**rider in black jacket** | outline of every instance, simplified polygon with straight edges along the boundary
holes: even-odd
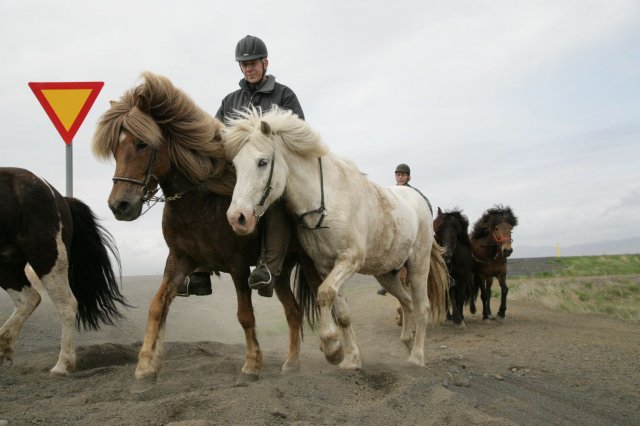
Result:
[[[290,88],[277,82],[274,76],[267,75],[268,59],[267,47],[263,41],[255,36],[248,35],[237,43],[235,57],[244,76],[239,82],[240,88],[224,97],[216,115],[217,119],[224,122],[233,118],[237,112],[251,106],[267,111],[274,105],[290,110],[304,120],[304,114],[296,95]],[[273,276],[280,275],[290,236],[290,231],[284,206],[276,202],[263,217],[263,252],[259,263],[250,276],[249,283],[253,289],[257,289],[261,296],[271,297],[273,293]],[[178,290],[178,296],[201,295],[212,294],[210,272],[199,270],[189,276]]]

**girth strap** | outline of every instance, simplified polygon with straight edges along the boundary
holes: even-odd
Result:
[[[328,212],[325,207],[324,200],[323,171],[321,157],[318,158],[320,173],[320,180],[321,198],[320,207],[314,210],[308,211],[301,214],[297,216],[298,220],[300,226],[306,229],[315,230],[329,228],[325,226],[321,226],[324,219]],[[304,217],[311,214],[319,214],[321,215],[314,228],[307,225],[304,221]]]

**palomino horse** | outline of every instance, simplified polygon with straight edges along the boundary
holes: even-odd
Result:
[[[474,282],[474,294],[471,299],[475,300],[479,289],[483,306],[483,320],[487,321],[492,319],[490,306],[491,292],[493,277],[498,279],[501,290],[501,301],[496,320],[503,323],[505,317],[508,288],[506,283],[507,265],[507,258],[512,254],[512,228],[517,226],[518,220],[510,208],[497,205],[492,208],[488,209],[474,225],[470,238],[472,246]],[[475,310],[473,304],[472,314]]]
[[[255,380],[262,368],[262,352],[258,343],[250,289],[247,282],[251,265],[255,265],[261,247],[258,237],[242,238],[235,235],[225,219],[236,175],[226,162],[220,138],[221,123],[198,107],[185,93],[175,87],[167,78],[147,72],[142,75],[143,82],[123,95],[119,101],[114,101],[100,119],[93,141],[94,154],[101,158],[115,158],[116,166],[112,189],[108,203],[117,219],[131,221],[140,217],[144,202],[159,199],[153,195],[159,185],[165,195],[159,200],[166,201],[163,213],[163,234],[169,250],[162,282],[149,308],[147,327],[135,374],[137,380],[133,391],[142,391],[155,382],[160,368],[162,337],[169,308],[179,285],[198,266],[217,272],[226,272],[231,275],[236,289],[238,307],[237,316],[245,334],[247,350],[241,380]],[[298,370],[302,322],[306,312],[308,318],[314,318],[312,292],[304,285],[298,287],[302,292],[300,304],[296,302],[288,281],[295,259],[291,254],[286,261],[281,276],[275,283],[276,293],[284,308],[289,328],[289,351],[282,370],[286,372]]]
[[[54,303],[62,323],[61,345],[58,361],[50,371],[51,376],[63,376],[75,371],[76,362],[74,325],[79,328],[98,330],[101,324],[113,325],[113,321],[122,316],[118,310],[118,304],[128,306],[119,288],[109,255],[110,253],[120,269],[118,252],[111,236],[97,221],[91,209],[84,203],[74,198],[64,197],[49,183],[24,169],[16,168],[0,168],[0,266],[0,285],[11,297],[15,305],[15,310],[0,329],[0,365],[5,361],[12,362],[15,342],[25,322],[41,301],[41,295],[33,287],[26,273],[28,263],[35,274],[31,279],[40,281]]]
[[[438,207],[437,216],[434,221],[435,239],[445,249],[444,258],[450,276],[449,297],[449,303],[447,309],[447,320],[452,321],[457,327],[465,328],[463,309],[465,302],[469,299],[472,282],[472,252],[468,233],[469,221],[459,208],[444,212]]]
[[[345,369],[360,369],[361,361],[351,326],[348,306],[341,292],[341,286],[356,272],[375,276],[382,286],[400,300],[405,316],[400,339],[412,350],[407,361],[424,366],[424,348],[429,300],[433,317],[441,315],[445,308],[446,274],[441,249],[434,240],[431,215],[423,197],[410,187],[398,186],[383,188],[373,183],[352,164],[331,154],[308,124],[291,113],[274,107],[266,113],[254,110],[245,111],[223,131],[225,148],[236,169],[237,180],[228,214],[229,222],[238,234],[249,235],[255,230],[258,218],[274,201],[282,197],[298,218],[300,243],[313,260],[323,281],[318,290],[317,298],[320,309],[320,330],[321,348],[327,360]],[[403,265],[407,267],[412,296],[402,287],[397,272]]]

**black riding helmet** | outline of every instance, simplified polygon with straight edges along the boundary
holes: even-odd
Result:
[[[268,54],[267,48],[264,42],[258,37],[247,35],[238,42],[236,46],[235,55],[236,61],[241,62],[266,58]]]
[[[403,172],[409,175],[410,175],[410,168],[407,164],[403,163],[400,163],[396,168],[395,172]]]

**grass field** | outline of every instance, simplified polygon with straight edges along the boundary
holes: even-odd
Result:
[[[526,299],[539,302],[549,307],[570,312],[599,313],[634,321],[640,321],[640,255],[613,255],[611,256],[591,256],[548,259],[550,269],[527,277],[515,275],[508,276],[509,296],[515,299]],[[495,296],[499,293],[499,287],[492,289]]]

